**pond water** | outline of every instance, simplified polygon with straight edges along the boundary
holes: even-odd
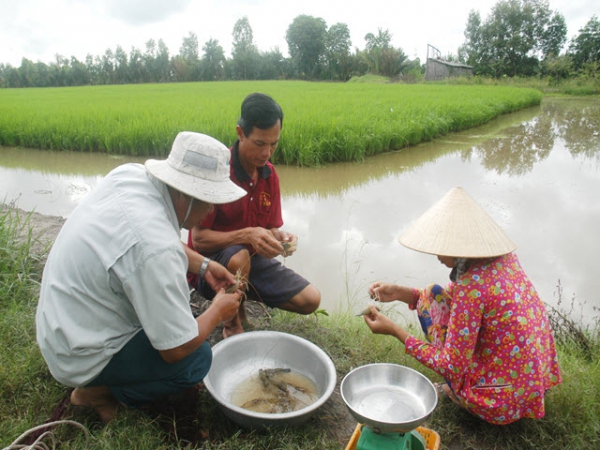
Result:
[[[432,256],[412,251],[400,245],[397,239],[410,224],[453,187],[462,186],[497,222],[518,246],[517,255],[546,303],[556,306],[560,296],[564,307],[575,303],[574,318],[585,322],[599,315],[596,282],[600,247],[600,98],[550,98],[539,106],[503,116],[481,127],[443,137],[433,142],[368,159],[361,163],[347,163],[318,168],[277,167],[282,184],[284,228],[299,236],[298,251],[284,263],[307,277],[323,294],[322,307],[328,311],[360,311],[368,300],[366,289],[371,282],[380,280],[421,287],[433,282],[446,283],[449,271]],[[109,170],[125,162],[143,162],[142,158],[126,158],[103,155],[0,148],[0,197],[25,210],[67,217],[80,200]]]

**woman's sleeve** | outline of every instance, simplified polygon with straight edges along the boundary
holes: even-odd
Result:
[[[457,382],[463,379],[472,360],[483,316],[483,302],[480,291],[472,285],[454,285],[452,290],[453,298],[452,307],[446,335],[446,340],[443,348],[438,348],[432,345],[412,336],[406,340],[406,352],[431,369],[452,382]]]

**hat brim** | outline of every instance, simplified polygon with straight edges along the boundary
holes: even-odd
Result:
[[[174,169],[165,161],[149,159],[145,162],[145,166],[149,173],[171,187],[192,197],[208,203],[217,204],[224,204],[232,202],[241,198],[248,194],[245,190],[238,186],[229,179],[224,181],[212,181],[206,180],[180,172]]]
[[[442,256],[466,258],[479,258],[496,257],[513,252],[517,247],[486,212],[461,188],[454,188],[428,210],[407,229],[398,240],[403,246],[420,252]]]

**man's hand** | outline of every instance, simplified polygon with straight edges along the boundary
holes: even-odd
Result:
[[[224,289],[235,283],[235,279],[233,275],[222,265],[215,261],[211,260],[208,264],[206,272],[204,277],[206,282],[209,284],[212,289],[216,292],[223,288]]]
[[[283,247],[272,231],[261,227],[254,227],[249,229],[249,234],[248,239],[250,244],[258,254],[266,258],[273,258],[279,255],[283,252]]]
[[[290,233],[287,233],[280,230],[276,230],[280,233],[274,233],[275,237],[279,240],[282,245],[283,249],[282,256],[287,257],[292,256],[297,249],[298,237]]]
[[[209,308],[216,308],[220,316],[220,322],[226,322],[230,321],[238,314],[238,310],[241,302],[242,294],[239,290],[231,294],[226,294],[223,288],[217,292],[217,293],[213,299]]]

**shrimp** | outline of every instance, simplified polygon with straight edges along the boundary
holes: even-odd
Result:
[[[239,268],[234,276],[235,280],[234,284],[231,285],[224,291],[229,294],[236,292],[240,287],[244,287],[243,292],[244,290],[244,294],[243,296],[244,298],[246,296],[245,291],[245,285],[247,281],[242,275],[241,268]]]
[[[363,309],[360,313],[356,315],[357,317],[366,315],[371,314],[370,304],[368,306]],[[378,304],[372,303],[371,304],[374,304],[377,310],[381,312],[381,308]]]
[[[242,272],[240,267],[234,276],[236,281],[225,290],[226,293],[235,293],[238,289],[242,290],[242,294],[238,311],[238,313],[242,322],[245,322],[247,319],[244,303],[247,298],[246,292],[248,280],[243,277]]]
[[[283,249],[282,256],[285,258],[290,255],[297,250],[297,240],[293,241],[281,241],[280,244],[282,245]]]

